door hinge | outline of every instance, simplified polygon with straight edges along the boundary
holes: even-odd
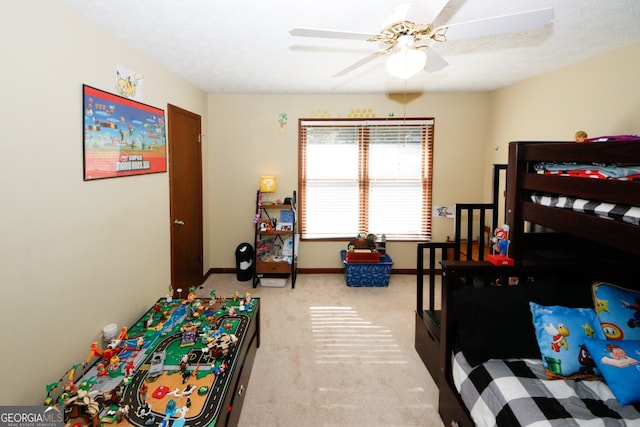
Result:
[[[200,143],[201,145],[202,141],[202,134],[198,134],[198,143]]]

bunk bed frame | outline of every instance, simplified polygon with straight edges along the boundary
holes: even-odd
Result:
[[[628,279],[640,271],[637,263],[640,259],[640,227],[592,216],[534,204],[529,201],[529,192],[539,191],[636,206],[640,206],[640,182],[630,181],[600,180],[537,174],[532,164],[542,161],[575,162],[640,163],[640,141],[615,142],[577,144],[573,142],[513,142],[509,144],[509,161],[507,173],[506,223],[510,225],[510,253],[516,264],[510,267],[498,267],[484,261],[445,260],[440,262],[442,269],[441,310],[434,316],[432,280],[430,276],[429,309],[422,309],[423,277],[426,271],[432,276],[435,271],[433,256],[428,270],[421,261],[423,249],[431,245],[438,247],[438,243],[418,244],[418,305],[416,315],[415,347],[439,388],[439,412],[446,426],[474,426],[473,421],[454,384],[452,370],[452,355],[456,346],[456,319],[451,306],[454,293],[464,286],[495,285],[497,278],[506,284],[510,277],[523,281],[533,277],[548,277],[579,278],[584,284],[602,280],[614,281]],[[537,227],[530,224],[551,228],[553,232],[536,232]],[[640,290],[640,284],[627,285]]]
[[[506,222],[511,228],[511,256],[517,260],[526,259],[526,251],[536,246],[525,230],[525,221],[556,230],[589,242],[594,242],[603,247],[616,249],[624,253],[640,256],[640,227],[633,225],[534,204],[528,200],[528,195],[533,191],[572,195],[577,197],[633,206],[640,206],[640,181],[601,180],[537,174],[533,167],[534,163],[544,161],[587,163],[640,163],[640,141],[613,141],[600,143],[586,143],[512,142],[509,147],[509,166],[507,176],[507,204]]]

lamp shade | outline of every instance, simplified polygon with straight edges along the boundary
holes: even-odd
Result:
[[[276,191],[276,177],[274,176],[261,176],[260,179],[260,191],[264,193],[272,193]]]
[[[419,50],[412,46],[403,46],[399,48],[392,54],[387,57],[386,66],[388,73],[393,76],[403,79],[407,79],[413,76],[423,69],[426,64],[426,54],[423,50]]]

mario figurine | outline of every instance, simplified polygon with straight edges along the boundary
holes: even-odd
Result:
[[[514,262],[512,258],[508,257],[508,250],[510,242],[509,237],[509,226],[505,224],[500,227],[495,229],[493,238],[491,239],[493,243],[492,250],[492,254],[487,255],[487,261],[495,265],[502,266],[507,266],[514,265]]]
[[[492,241],[494,244],[493,248],[494,252],[498,252],[501,255],[507,256],[508,248],[510,241],[508,240],[509,234],[509,226],[505,224],[500,227],[495,229],[494,234]]]

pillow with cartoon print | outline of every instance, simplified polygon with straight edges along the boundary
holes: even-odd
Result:
[[[585,339],[590,338],[605,339],[603,332],[599,325],[598,319],[594,310],[590,308],[571,308],[560,306],[542,306],[530,301],[533,324],[536,333],[536,337],[546,371],[548,379],[562,379],[582,377],[588,379],[596,378],[599,374],[584,345]]]
[[[595,309],[604,333],[607,339],[614,340],[628,339],[635,340],[640,340],[640,291],[629,290],[615,285],[603,282],[593,283],[592,290],[593,300]]]
[[[568,281],[564,279],[559,280],[555,277],[537,277],[534,282],[516,286],[465,286],[455,291],[449,305],[452,309],[456,320],[456,343],[470,365],[475,366],[490,359],[525,358],[540,359],[540,352],[533,326],[529,302],[532,301],[542,305],[561,305],[579,307],[592,307],[591,281],[586,283]]]
[[[640,362],[640,340],[610,340],[586,339],[585,344],[591,356],[608,385],[621,405],[625,405],[633,403],[640,403]]]

